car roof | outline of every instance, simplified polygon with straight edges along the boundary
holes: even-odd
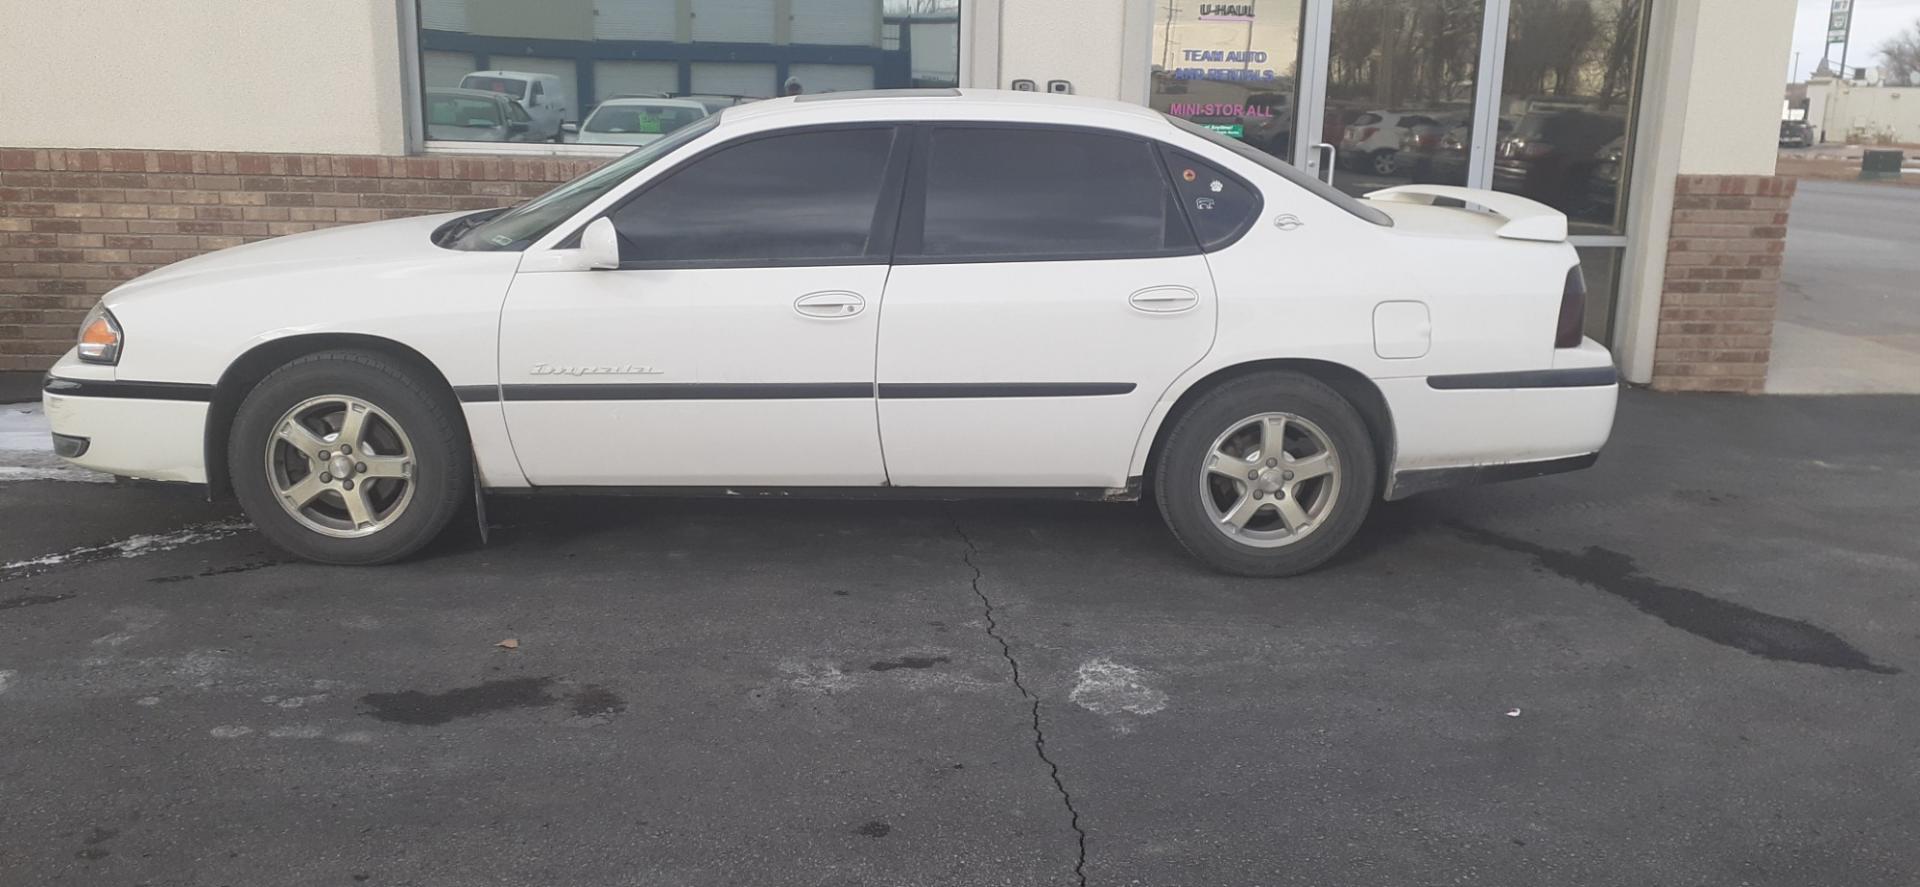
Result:
[[[514,97],[492,91],[451,87],[435,87],[425,90],[429,94],[437,94],[476,99],[489,99],[499,101],[516,101]]]
[[[659,107],[679,107],[706,110],[706,106],[697,101],[681,98],[675,98],[636,96],[609,98],[597,104],[596,109],[612,106],[624,106],[635,105]]]
[[[1140,105],[1086,97],[1023,91],[971,89],[940,89],[932,90],[862,90],[776,98],[728,107],[721,116],[723,129],[762,129],[823,123],[913,120],[943,121],[991,121],[1093,126],[1160,135],[1169,125],[1159,113]]]
[[[489,70],[469,72],[462,77],[479,75],[484,76],[511,77],[525,79],[558,80],[557,75],[508,70],[493,69]]]

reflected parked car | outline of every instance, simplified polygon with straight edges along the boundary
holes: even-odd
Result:
[[[1614,215],[1624,169],[1624,156],[1625,138],[1623,134],[1600,149],[1595,158],[1596,162],[1588,184],[1588,204],[1578,215],[1592,217],[1597,220],[1610,221]]]
[[[531,132],[531,117],[516,100],[500,94],[476,90],[447,88],[426,90],[426,134],[429,139],[444,140],[510,142],[526,142],[541,141],[540,137]]]
[[[1459,121],[1458,116],[1423,112],[1397,111],[1369,111],[1361,114],[1344,128],[1339,149],[1339,162],[1347,167],[1371,172],[1381,176],[1404,175],[1399,160],[1403,137],[1411,130],[1421,127],[1433,128],[1436,142],[1438,134],[1451,124]]]
[[[1494,189],[1520,194],[1574,215],[1587,203],[1589,177],[1595,172],[1603,147],[1625,135],[1625,116],[1619,111],[1604,113],[1577,107],[1554,107],[1532,109],[1522,117],[1513,132],[1500,140],[1494,164]]]
[[[461,79],[460,87],[505,95],[519,102],[531,118],[530,128],[538,140],[563,141],[563,125],[569,113],[565,88],[557,75],[503,70],[471,72]]]
[[[1778,147],[1789,148],[1804,148],[1811,147],[1818,143],[1813,127],[1805,121],[1782,121],[1780,126]]]
[[[708,116],[708,109],[699,102],[685,99],[639,98],[608,99],[597,106],[580,128],[576,141],[581,144],[643,145],[659,139],[664,135]]]

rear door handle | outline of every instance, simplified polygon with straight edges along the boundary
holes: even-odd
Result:
[[[866,301],[858,294],[846,291],[822,291],[803,295],[794,301],[794,311],[804,316],[818,318],[840,318],[856,316],[866,308]]]
[[[1157,314],[1169,314],[1187,311],[1197,306],[1200,301],[1199,295],[1192,289],[1180,286],[1160,286],[1140,290],[1132,294],[1128,301],[1133,308],[1143,312]]]

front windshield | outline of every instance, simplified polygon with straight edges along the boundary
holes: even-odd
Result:
[[[662,134],[675,131],[706,116],[702,108],[674,105],[619,104],[603,106],[592,114],[583,127],[587,132],[627,134]]]
[[[571,217],[635,173],[714,128],[719,121],[715,116],[695,125],[682,127],[671,134],[634,150],[539,197],[477,225],[459,235],[448,245],[457,249],[482,251],[521,250],[562,222]]]

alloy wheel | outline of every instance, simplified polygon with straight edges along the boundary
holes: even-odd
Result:
[[[1202,504],[1215,529],[1239,544],[1272,549],[1298,542],[1324,523],[1340,497],[1342,473],[1340,456],[1326,432],[1313,422],[1288,412],[1266,412],[1232,423],[1213,443],[1204,458],[1200,488]]]
[[[304,400],[286,412],[276,424],[265,448],[265,470],[276,502],[305,528],[337,539],[369,536],[392,524],[405,512],[414,495],[414,449],[403,428],[388,413],[364,399],[343,395],[325,395]]]

